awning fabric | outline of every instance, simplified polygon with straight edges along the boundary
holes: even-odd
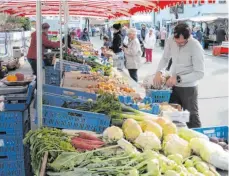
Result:
[[[123,0],[67,0],[69,8],[69,16],[89,16],[109,18],[113,18],[125,16],[129,16],[133,15],[138,12],[142,13],[146,13],[156,11],[182,3],[186,4],[199,3],[197,2],[204,3],[215,3],[215,0]],[[6,13],[17,16],[36,16],[36,0],[20,0],[4,0],[0,2],[0,13]],[[42,4],[42,15],[49,16],[58,16],[59,10],[60,0],[41,0]]]

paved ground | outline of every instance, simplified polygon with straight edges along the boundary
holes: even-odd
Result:
[[[222,57],[215,57],[210,55],[209,51],[206,51],[205,60],[205,64],[206,70],[204,79],[200,81],[199,88],[199,102],[200,116],[203,126],[226,125],[228,125],[228,58]],[[162,55],[163,51],[160,47],[156,47],[155,51],[153,53],[153,64],[143,64],[138,73],[140,82],[148,75],[153,74],[157,67],[159,61]],[[97,38],[91,38],[92,42],[95,46],[102,46],[102,41]]]
[[[205,65],[206,63],[206,71],[204,79],[200,81],[199,90],[199,102],[200,116],[203,126],[226,125],[228,124],[228,58],[215,57],[211,56],[206,51]],[[157,46],[153,54],[153,64],[143,64],[138,73],[140,82],[148,75],[153,74],[156,69],[163,52],[164,51]],[[21,67],[21,72],[31,73],[30,67],[26,61],[24,65],[25,66]],[[98,47],[102,46],[102,41],[97,38],[91,38],[93,44]],[[21,61],[24,62],[24,60]]]

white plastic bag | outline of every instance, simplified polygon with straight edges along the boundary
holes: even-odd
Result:
[[[123,44],[126,45],[128,45],[129,41],[128,36],[125,36],[124,41],[123,39]]]

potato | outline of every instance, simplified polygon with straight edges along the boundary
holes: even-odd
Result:
[[[219,142],[218,145],[219,145],[223,148],[228,145],[224,142]]]
[[[224,148],[224,150],[229,150],[228,146],[229,147],[228,145],[226,145],[222,148]]]
[[[220,142],[218,141],[220,140],[216,137],[211,137],[209,138],[211,142],[216,143]]]
[[[219,140],[218,138],[219,142],[224,142],[224,138],[219,138]]]
[[[24,74],[18,73],[16,73],[15,76],[16,76],[18,81],[24,81],[25,77],[24,79]]]

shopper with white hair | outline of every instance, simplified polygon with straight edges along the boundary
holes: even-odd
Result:
[[[146,63],[152,63],[152,54],[156,41],[156,36],[155,36],[153,28],[151,28],[150,27],[149,32],[146,36],[144,43],[145,50],[146,56]]]
[[[131,28],[130,30],[129,28],[128,35],[129,41],[127,46],[124,46],[123,49],[125,55],[126,61],[126,68],[128,69],[130,77],[137,82],[138,82],[138,77],[137,72],[140,67],[141,61],[141,57],[142,53],[141,48],[139,41],[137,37],[137,32],[135,28]]]

